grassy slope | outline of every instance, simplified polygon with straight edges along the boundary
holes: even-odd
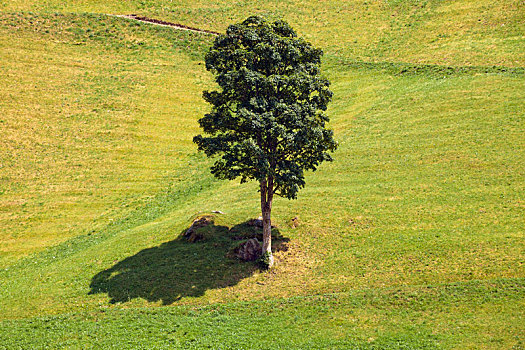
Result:
[[[132,207],[171,183],[175,185],[187,181],[191,175],[205,171],[192,163],[194,148],[189,140],[197,130],[193,116],[203,112],[200,96],[202,87],[202,67],[183,53],[191,39],[192,34],[180,33],[176,46],[166,38],[134,24],[122,25],[122,20],[105,18],[99,22],[97,17],[62,16],[56,19],[54,15],[46,16],[2,15],[1,22],[3,66],[1,78],[2,137],[0,143],[2,194],[0,221],[3,231],[0,241],[0,266],[31,252],[64,240],[72,236],[95,231],[128,207]],[[163,51],[171,56],[169,60],[158,55]],[[115,37],[123,33],[127,36],[124,40]],[[149,51],[150,45],[159,49]],[[188,87],[187,80],[195,82]]]
[[[510,281],[504,281],[491,284],[483,283],[456,284],[448,286],[355,291],[344,295],[330,295],[212,305],[198,308],[180,307],[172,308],[103,310],[92,312],[40,317],[22,321],[4,321],[5,331],[0,338],[5,347],[128,348],[171,348],[266,349],[270,348],[315,349],[337,348],[346,349],[432,349],[458,346],[458,338],[462,348],[508,348],[513,344],[520,344],[516,335],[522,327],[521,309],[525,306],[523,298],[514,291],[525,288],[523,284]]]
[[[248,16],[257,13],[275,17],[284,17],[308,39],[342,58],[371,61],[400,61],[416,63],[434,63],[452,65],[489,65],[522,66],[525,60],[525,49],[523,41],[525,26],[523,19],[524,4],[519,0],[506,0],[488,1],[466,0],[445,1],[439,0],[358,0],[312,1],[308,2],[296,0],[276,1],[216,1],[200,0],[192,1],[132,0],[123,2],[118,0],[104,0],[94,1],[74,0],[65,2],[57,0],[39,1],[11,0],[0,6],[4,11],[73,12],[89,12],[122,14],[137,13],[167,19],[207,29],[224,31],[229,23],[242,20]]]
[[[173,336],[180,346],[194,334],[200,346],[228,341],[237,348],[244,340],[228,336],[232,329],[247,327],[246,335],[280,321],[290,329],[270,328],[284,339],[263,341],[287,347],[305,336],[303,326],[316,335],[294,345],[345,346],[345,341],[364,347],[438,346],[509,347],[516,345],[523,330],[519,301],[523,302],[523,172],[522,71],[481,74],[475,71],[444,76],[425,66],[415,72],[352,63],[369,57],[354,55],[329,40],[325,71],[333,82],[336,99],[331,107],[332,125],[341,143],[337,161],[311,175],[298,201],[277,200],[274,217],[283,234],[291,239],[291,250],[279,253],[279,264],[273,273],[262,274],[245,265],[222,260],[227,243],[220,239],[192,246],[173,239],[196,212],[220,209],[228,213],[217,224],[232,226],[257,213],[255,186],[215,182],[207,173],[207,161],[195,155],[190,136],[197,132],[195,120],[206,109],[198,95],[211,80],[198,63],[205,37],[145,26],[128,25],[123,20],[87,15],[21,15],[2,15],[2,56],[7,58],[2,107],[6,146],[20,153],[3,152],[2,185],[3,261],[0,307],[4,319],[78,311],[82,314],[6,322],[11,345],[39,339],[43,342],[76,346],[95,342],[91,335],[134,342],[133,332],[122,326],[153,322],[147,342],[163,344],[167,332],[157,320],[181,319],[181,331]],[[219,322],[203,308],[196,311],[200,318],[182,316],[188,308],[112,311],[103,328],[92,322],[99,309],[170,304],[202,304],[288,297],[343,291],[332,301],[320,303],[291,298],[280,308],[281,301],[258,302],[248,307],[253,318],[246,318],[244,304],[224,305],[226,316]],[[520,40],[506,57],[504,45],[497,46],[498,65],[520,66]],[[413,285],[430,285],[437,295],[447,295],[455,287],[464,296],[441,299]],[[406,52],[405,62],[447,63],[430,54],[425,60]],[[19,258],[74,236],[79,236],[28,259]],[[461,64],[474,56],[450,51],[453,64]],[[87,336],[69,340],[68,334],[77,327],[88,328]],[[89,295],[94,276],[105,277],[105,285]],[[372,61],[393,60],[386,51],[376,51]],[[287,221],[298,213],[302,226],[291,230]],[[295,320],[322,312],[321,322]],[[396,287],[410,302],[397,305]],[[472,64],[487,65],[490,57],[476,57]],[[222,333],[216,343],[202,334]],[[370,306],[370,293],[383,301]],[[268,321],[259,315],[275,308]],[[428,23],[442,24],[436,14]],[[472,281],[452,287],[448,283]],[[429,46],[423,41],[418,52]],[[483,33],[486,39],[498,33]]]

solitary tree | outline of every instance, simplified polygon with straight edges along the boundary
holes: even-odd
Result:
[[[273,264],[271,248],[271,211],[274,194],[294,200],[300,188],[305,187],[304,170],[315,171],[321,162],[333,160],[328,152],[336,149],[332,131],[324,128],[329,119],[324,113],[332,96],[329,86],[329,81],[320,75],[320,60],[323,52],[296,35],[295,31],[285,22],[281,20],[271,23],[259,16],[253,16],[240,23],[229,26],[225,35],[219,35],[205,57],[206,69],[213,73],[220,89],[216,91],[204,91],[203,98],[212,105],[212,111],[198,121],[206,136],[198,135],[193,140],[206,155],[218,157],[210,172],[218,178],[231,180],[240,177],[241,184],[252,178],[259,182],[263,223],[263,235],[262,254],[266,256],[269,267]]]

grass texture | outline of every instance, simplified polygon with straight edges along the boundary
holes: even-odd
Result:
[[[419,1],[308,2],[301,6],[290,0],[273,10],[274,3],[191,2],[13,1],[0,4],[0,284],[0,348],[185,348],[356,348],[360,349],[483,348],[523,348],[524,337],[524,147],[523,100],[525,69],[522,6],[519,2]],[[227,24],[255,13],[286,17],[304,36],[325,50],[323,71],[332,82],[334,101],[328,110],[339,147],[334,160],[306,178],[307,185],[296,201],[276,199],[272,220],[288,243],[276,253],[276,268],[267,273],[225,256],[233,243],[229,229],[259,214],[256,185],[216,181],[209,173],[210,161],[197,152],[190,139],[198,132],[197,119],[209,109],[201,99],[201,91],[214,85],[201,59],[214,37],[145,24],[101,13],[137,13],[213,30],[224,30]],[[179,237],[197,215],[221,209],[204,242],[190,244]],[[290,219],[299,217],[297,228]]]

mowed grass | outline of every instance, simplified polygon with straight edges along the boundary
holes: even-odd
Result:
[[[307,186],[296,201],[276,200],[272,217],[281,234],[290,239],[287,250],[277,252],[277,267],[269,273],[258,272],[253,266],[224,258],[232,242],[224,230],[259,214],[256,185],[215,181],[208,172],[210,161],[196,153],[190,138],[199,132],[196,121],[207,109],[199,94],[212,83],[202,64],[202,54],[212,38],[100,15],[3,13],[1,19],[2,90],[2,146],[1,151],[2,259],[0,300],[1,338],[4,347],[110,347],[119,342],[119,347],[306,348],[519,348],[523,345],[524,255],[523,198],[523,103],[524,77],[518,45],[508,49],[515,65],[496,49],[500,62],[515,69],[451,68],[436,55],[420,61],[411,53],[399,63],[369,65],[363,61],[393,61],[386,51],[375,51],[373,60],[337,50],[327,41],[324,71],[333,83],[334,99],[329,111],[340,146],[332,163],[307,176]],[[178,237],[196,215],[222,209],[209,240],[191,245]],[[470,53],[450,52],[454,64],[465,62]],[[493,66],[486,55],[471,62],[479,66]],[[404,41],[400,38],[395,51],[404,54]],[[298,215],[300,226],[292,228],[290,219]],[[312,28],[305,33],[313,38],[318,34]],[[440,63],[439,67],[408,63]],[[440,23],[432,16],[428,23]],[[418,48],[424,54],[424,40]]]
[[[350,293],[244,302],[198,307],[176,307],[123,309],[40,317],[27,320],[4,321],[0,323],[5,330],[0,336],[3,345],[8,348],[112,348],[251,349],[285,348],[300,349],[407,349],[480,348],[480,343],[485,348],[521,348],[520,333],[523,319],[518,316],[524,306],[524,300],[516,291],[524,288],[523,282],[502,281],[494,283],[469,283],[429,287],[409,287],[379,290],[361,290]]]
[[[189,181],[196,173],[202,174],[205,170],[192,164],[195,159],[191,136],[198,131],[193,117],[204,111],[200,98],[204,81],[203,70],[196,61],[184,54],[194,35],[186,32],[169,34],[170,41],[158,34],[135,23],[104,17],[16,15],[0,16],[2,68],[0,105],[2,109],[0,146],[1,174],[0,222],[3,229],[0,241],[0,267],[22,256],[60,242],[72,236],[92,232],[166,186]],[[171,57],[156,57],[161,50]],[[150,45],[162,48],[155,50],[147,49]],[[186,82],[190,79],[195,82],[190,87]]]
[[[224,31],[230,23],[240,21],[253,14],[260,14],[275,18],[284,18],[300,31],[308,40],[340,57],[366,61],[383,61],[454,65],[497,65],[519,67],[525,64],[525,46],[524,42],[525,24],[523,20],[524,4],[519,0],[497,0],[493,1],[463,0],[444,1],[440,0],[344,0],[326,1],[272,0],[263,2],[254,0],[245,1],[207,0],[182,1],[141,0],[120,1],[116,0],[92,1],[77,0],[67,1],[51,0],[45,1],[11,0],[0,4],[0,10],[7,11],[68,12],[86,12],[116,14],[128,14],[132,13],[150,16],[211,30]]]

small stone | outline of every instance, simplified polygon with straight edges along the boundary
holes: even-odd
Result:
[[[295,228],[299,226],[299,219],[297,216],[291,219],[291,224],[292,228]]]
[[[262,228],[263,226],[263,221],[262,217],[258,217],[257,219],[250,219],[252,220],[248,221],[248,225],[257,227]]]
[[[261,245],[257,239],[253,238],[243,243],[239,246],[235,255],[241,260],[246,261],[255,261],[260,256],[261,252]]]
[[[248,225],[251,226],[257,227],[259,228],[263,228],[263,219],[260,215],[257,219],[252,219],[247,222]],[[272,225],[271,224],[271,228],[276,228],[276,226]]]
[[[208,226],[208,225],[213,224],[213,216],[204,216],[196,218],[193,222],[191,226],[186,231],[184,235],[188,240],[188,241],[192,243],[203,239],[204,237],[200,234],[197,233],[197,229]]]

